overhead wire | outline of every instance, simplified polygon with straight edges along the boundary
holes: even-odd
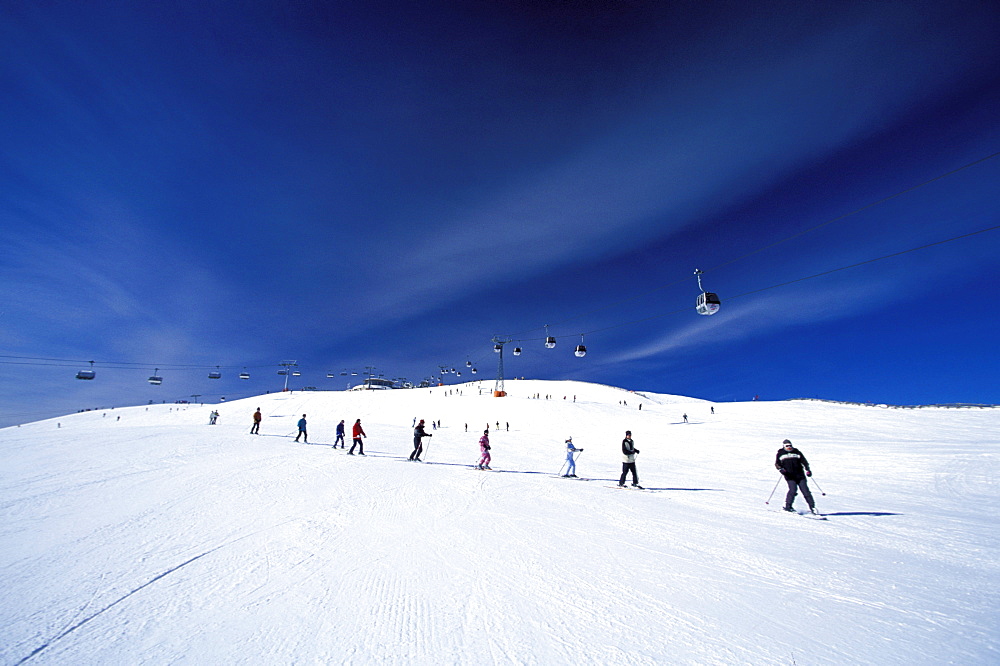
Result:
[[[256,370],[275,367],[275,364],[249,366],[237,365],[177,364],[149,362],[104,361],[6,355],[0,355],[0,359],[0,364],[64,367],[90,363],[102,369],[140,369],[153,367],[164,370],[231,370],[235,369]],[[933,183],[1000,156],[1000,150],[915,185],[756,249],[702,271],[703,274],[715,271],[823,228],[922,188]],[[562,326],[568,322],[646,297],[692,279],[687,277],[660,286],[628,298],[616,301],[543,327],[537,327],[518,333],[501,336],[511,342],[530,342],[552,337],[559,339],[594,334],[609,330],[638,324],[689,311],[687,307],[605,327],[563,335],[534,338],[524,338],[520,336],[544,328]],[[889,254],[743,293],[726,297],[727,301],[861,266],[1000,229],[998,225]],[[479,354],[472,366],[477,367],[487,355]],[[473,353],[466,356],[471,360]]]

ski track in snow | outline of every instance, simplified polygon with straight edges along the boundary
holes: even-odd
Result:
[[[0,611],[0,663],[290,663],[913,664],[997,662],[998,597],[996,450],[1000,410],[886,410],[808,402],[715,404],[671,396],[642,395],[580,382],[510,382],[503,401],[480,395],[469,384],[461,397],[426,391],[278,394],[214,406],[149,406],[114,410],[121,422],[88,412],[59,419],[0,430],[0,581],[8,601]],[[805,451],[827,496],[811,485],[826,522],[775,512],[763,503],[775,482],[772,461],[779,442],[787,435]],[[619,491],[620,439],[625,427],[635,432],[640,483],[656,492]],[[367,458],[331,449],[334,425],[362,418]],[[412,416],[442,420],[421,464],[409,462]],[[577,463],[588,484],[551,478],[564,459],[563,441],[568,434],[588,451]],[[490,422],[494,472],[468,470],[486,422]],[[292,442],[300,414],[308,413],[311,445]],[[258,405],[264,409],[263,436],[248,436],[249,416]],[[219,426],[206,426],[212,408],[221,411]],[[779,508],[786,488],[781,483],[770,503]],[[556,400],[528,399],[540,391]]]

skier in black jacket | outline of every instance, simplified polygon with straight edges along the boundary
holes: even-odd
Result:
[[[794,512],[792,506],[798,490],[801,490],[802,494],[809,506],[811,512],[816,513],[814,500],[807,483],[806,477],[811,475],[809,464],[804,454],[792,445],[791,440],[785,439],[782,448],[777,451],[775,462],[775,467],[785,478],[788,488],[785,502],[784,511]]]
[[[421,461],[420,456],[423,452],[422,441],[422,437],[430,437],[433,435],[425,432],[425,422],[422,418],[414,429],[414,449],[409,458],[410,460]]]
[[[627,474],[631,471],[632,477],[632,486],[638,488],[642,488],[638,483],[635,461],[635,456],[640,451],[634,447],[634,442],[631,436],[631,431],[626,431],[622,444],[623,463],[621,476],[618,485],[620,487],[624,487]]]

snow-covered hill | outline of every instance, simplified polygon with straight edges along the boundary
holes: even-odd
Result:
[[[81,413],[0,431],[0,590],[0,662],[5,664],[292,663],[890,664],[999,663],[998,464],[1000,409],[893,410],[812,402],[718,403],[575,382],[507,381],[507,398],[492,398],[490,383],[405,391],[279,393],[218,405],[157,405]],[[810,458],[818,507],[830,516],[824,522],[779,511],[785,484],[765,503],[778,480],[773,455],[787,436]],[[621,471],[620,443],[626,428],[634,434],[643,492],[613,488]],[[336,422],[360,419],[367,433],[364,459],[331,448]],[[413,418],[440,420],[422,464],[409,462]],[[478,436],[490,423],[494,472],[474,471]],[[577,480],[558,478],[567,435],[581,448]],[[294,443],[295,423],[306,413],[310,444]],[[248,434],[256,407],[264,413],[260,437]],[[207,425],[212,409],[220,411],[218,425]]]

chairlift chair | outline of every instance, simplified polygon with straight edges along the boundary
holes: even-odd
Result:
[[[477,373],[477,370],[474,366],[471,370],[472,375]]]
[[[697,297],[696,304],[696,311],[701,315],[710,315],[714,314],[720,309],[721,303],[717,294],[710,292],[704,292]]]
[[[515,347],[513,351],[513,355],[518,356],[520,356],[523,350],[519,347]]]
[[[216,371],[210,371],[208,375],[209,380],[210,379],[221,379],[221,373],[218,369],[218,365]]]
[[[495,353],[499,353],[502,351],[503,345],[498,343],[494,345],[494,351]]]
[[[243,380],[248,380],[250,379],[250,375],[248,372],[244,371],[239,374],[239,378]]]
[[[587,352],[586,347],[583,343],[583,334],[581,334],[581,343],[575,347],[575,356],[580,357],[584,357]]]
[[[545,325],[546,332],[546,336],[545,347],[551,349],[556,347],[556,337],[548,335],[548,325]]]
[[[699,269],[695,269],[694,273],[697,277],[699,289],[703,292],[697,297],[696,304],[696,311],[701,315],[710,315],[714,314],[720,309],[721,301],[716,293],[707,292],[702,288],[701,279],[702,271]]]
[[[297,371],[292,371],[292,376],[300,376],[301,374],[301,372],[296,370]]]
[[[76,379],[85,380],[93,380],[96,375],[95,371],[93,370],[93,366],[94,362],[90,360],[91,369],[87,370],[83,370],[79,371],[76,375]]]
[[[335,374],[331,372],[327,373],[327,378],[335,378]]]
[[[158,367],[154,371],[154,375],[149,377],[148,380],[149,384],[154,385],[158,385],[162,384],[162,377],[158,375]]]
[[[288,373],[287,369],[279,369],[277,372],[278,375],[283,375],[281,376],[288,375]]]

